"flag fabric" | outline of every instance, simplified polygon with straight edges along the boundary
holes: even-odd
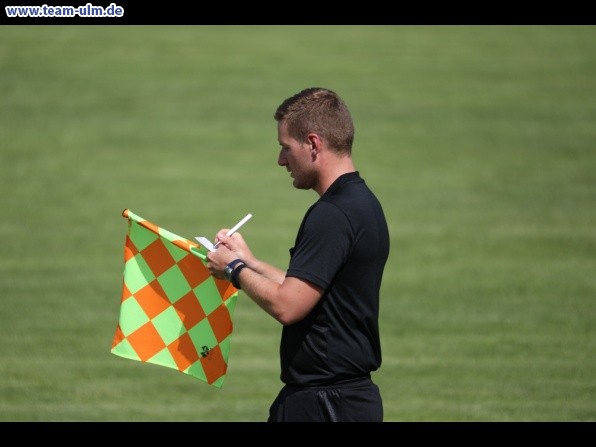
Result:
[[[213,277],[205,266],[206,249],[200,245],[170,232],[125,209],[122,214],[128,221],[128,231],[125,239],[123,284],[119,320],[112,344],[111,353],[125,358],[172,368],[206,382],[218,388],[222,387],[226,376],[233,328],[232,318],[238,292],[230,282]]]

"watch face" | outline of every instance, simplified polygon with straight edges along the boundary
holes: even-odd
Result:
[[[224,269],[224,276],[226,279],[226,280],[230,281],[231,277],[231,273],[233,272],[233,269],[228,266],[227,265]]]

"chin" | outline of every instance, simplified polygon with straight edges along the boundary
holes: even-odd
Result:
[[[294,180],[293,185],[296,189],[305,190],[307,190],[311,188],[303,184],[299,183],[295,181]]]

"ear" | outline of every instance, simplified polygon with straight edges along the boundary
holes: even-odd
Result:
[[[316,159],[317,154],[321,151],[322,142],[319,135],[315,133],[309,133],[307,137],[307,141],[309,146],[310,146],[311,155],[313,160]]]

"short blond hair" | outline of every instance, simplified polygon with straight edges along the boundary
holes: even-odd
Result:
[[[317,133],[327,144],[330,148],[338,153],[351,154],[354,137],[354,127],[352,118],[346,103],[334,92],[326,88],[311,87],[303,90],[282,102],[275,112],[274,117],[277,122],[286,124],[288,133],[293,138],[299,141],[304,141],[311,132]]]

